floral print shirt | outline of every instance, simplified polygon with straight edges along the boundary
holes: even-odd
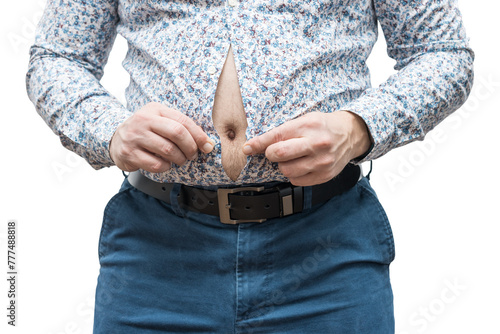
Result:
[[[179,1],[156,0],[49,0],[38,28],[35,42],[32,47],[27,82],[28,93],[38,112],[59,137],[64,146],[82,156],[96,169],[114,165],[107,150],[115,129],[133,113],[149,102],[159,102],[183,112],[199,124],[217,145],[210,154],[200,154],[198,159],[159,174],[144,172],[147,176],[158,181],[198,185],[244,184],[286,180],[277,167],[262,155],[251,156],[237,181],[233,181],[224,173],[221,162],[220,140],[212,122],[211,115],[217,83],[230,45],[232,46],[248,126],[246,134],[248,139],[263,133],[287,121],[312,111],[329,112],[348,110],[361,116],[366,123],[374,144],[369,154],[357,163],[377,158],[394,148],[424,138],[425,134],[464,103],[471,89],[473,73],[473,53],[470,49],[456,0],[202,0]],[[127,106],[123,105],[99,84],[117,32],[128,41],[129,48],[123,65],[130,75],[130,84],[126,90]],[[378,22],[382,27],[387,43],[389,56],[395,59],[398,72],[378,87],[371,87],[366,61],[376,40]]]

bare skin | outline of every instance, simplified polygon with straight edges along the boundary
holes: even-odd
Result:
[[[214,125],[221,139],[222,163],[225,172],[233,180],[237,179],[246,163],[246,155],[264,153],[269,160],[277,163],[282,173],[295,185],[306,186],[323,183],[338,175],[345,165],[368,150],[371,143],[370,135],[365,123],[360,117],[348,111],[338,111],[331,113],[313,112],[287,122],[264,134],[246,141],[245,132],[247,125],[232,49],[230,48],[218,82],[212,114]],[[171,164],[183,165],[186,161],[196,159],[199,150],[205,153],[211,152],[214,145],[205,132],[189,118],[180,112],[157,103],[148,103],[118,127],[109,146],[110,156],[118,167],[125,171],[134,171],[140,169],[155,173],[166,171],[171,168]]]
[[[198,149],[206,153],[212,152],[213,144],[206,133],[188,117],[178,111],[157,103],[149,103],[135,113],[117,128],[109,146],[110,155],[116,166],[125,171],[134,171],[141,169],[154,173],[163,172],[169,170],[172,162],[182,166],[187,160],[194,160],[197,156]]]
[[[280,170],[289,179],[291,183],[300,186],[307,186],[324,183],[338,175],[350,161],[360,156],[370,148],[371,138],[365,123],[360,117],[348,111],[337,111],[332,113],[313,112],[287,122],[262,135],[253,138],[244,145],[243,152],[249,154],[264,153],[270,161],[277,162]]]
[[[225,172],[233,181],[237,179],[246,164],[247,156],[242,152],[241,148],[246,141],[245,133],[247,126],[247,122],[242,100],[232,48],[230,46],[225,63],[220,76],[215,96],[212,115],[214,126],[218,133],[221,141],[222,163]]]
[[[198,148],[205,153],[211,152],[213,146],[205,132],[190,119],[176,110],[169,108],[157,103],[150,103],[141,109],[117,128],[110,145],[110,156],[119,168],[126,171],[132,171],[143,169],[152,172],[164,172],[171,168],[171,162],[181,166],[188,160],[195,159]],[[246,164],[246,155],[240,150],[246,140],[245,132],[247,125],[232,49],[229,48],[227,58],[221,73],[215,95],[212,115],[215,128],[221,140],[222,164],[225,172],[232,180],[236,180]]]

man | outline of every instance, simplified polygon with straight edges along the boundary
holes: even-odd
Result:
[[[225,333],[394,333],[394,319],[388,266],[394,258],[394,244],[388,220],[366,177],[361,176],[358,164],[378,158],[392,149],[421,138],[464,102],[471,89],[473,53],[469,48],[455,0],[428,1],[362,0],[300,1],[176,1],[55,0],[48,3],[32,50],[27,82],[29,95],[43,118],[60,137],[64,146],[81,155],[96,169],[114,165],[130,173],[119,192],[106,206],[99,246],[100,272],[97,288],[94,333],[212,332]],[[98,83],[117,31],[128,41],[130,49],[123,64],[131,78],[125,108]],[[383,28],[390,56],[396,59],[399,72],[377,88],[371,88],[365,62],[377,37],[377,20]]]

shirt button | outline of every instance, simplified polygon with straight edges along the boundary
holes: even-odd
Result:
[[[238,0],[228,0],[228,4],[233,7],[237,5],[238,5]]]
[[[215,66],[212,65],[208,67],[208,73],[211,75],[215,74],[216,72],[217,71]]]

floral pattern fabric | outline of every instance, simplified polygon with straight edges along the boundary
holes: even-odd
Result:
[[[183,112],[201,126],[216,144],[211,154],[200,154],[198,159],[157,174],[143,172],[156,181],[201,185],[243,184],[286,180],[277,167],[262,155],[250,157],[239,178],[234,182],[224,173],[221,162],[220,140],[212,122],[211,115],[217,84],[228,50],[232,45],[248,126],[246,134],[248,139],[263,133],[287,121],[312,111],[329,112],[348,110],[361,116],[367,124],[374,143],[373,149],[361,162],[378,158],[396,147],[424,138],[425,134],[464,103],[471,89],[473,53],[470,49],[456,0],[326,0],[312,1],[278,0],[175,1],[160,0],[49,0],[38,28],[35,42],[32,47],[27,82],[28,93],[38,112],[59,137],[64,146],[82,156],[96,169],[114,165],[107,150],[115,129],[133,113],[149,102],[159,102]],[[126,91],[127,105],[123,105],[100,85],[99,81],[117,32],[128,41],[129,49],[123,65],[130,75],[130,84]],[[378,22],[382,27],[387,43],[389,56],[395,59],[398,72],[378,87],[371,87],[366,61],[376,40]]]

